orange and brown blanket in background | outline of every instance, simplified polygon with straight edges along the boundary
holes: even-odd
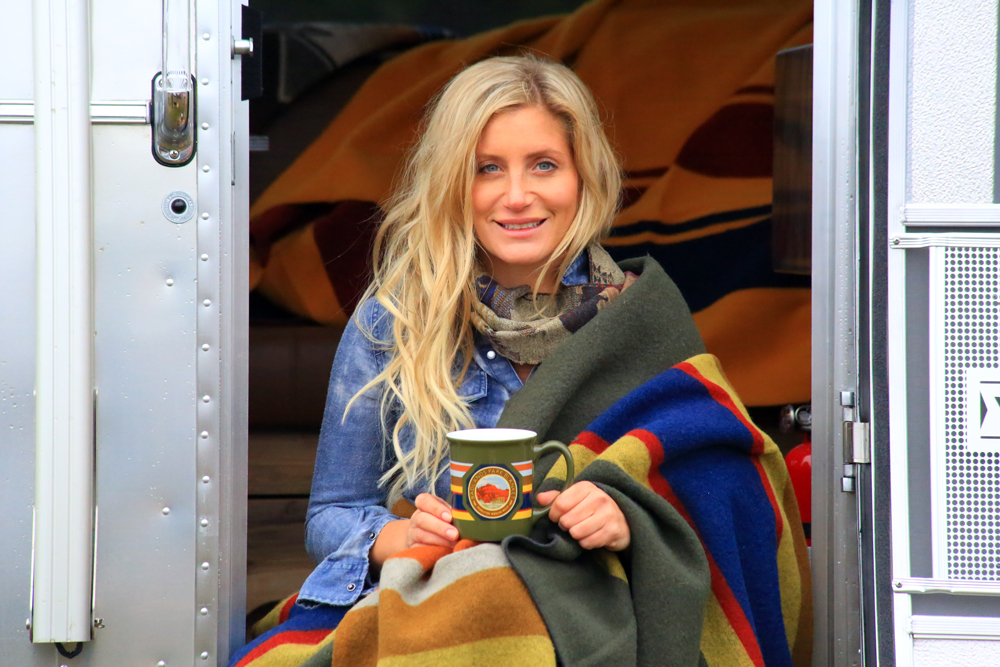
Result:
[[[272,300],[297,313],[327,324],[346,321],[369,274],[370,243],[380,213],[376,203],[386,198],[429,99],[463,66],[489,56],[535,51],[570,65],[594,92],[605,115],[606,128],[627,172],[625,205],[605,246],[616,260],[648,254],[658,260],[680,288],[691,309],[708,351],[721,359],[735,388],[750,406],[808,401],[810,390],[810,279],[774,273],[770,261],[774,56],[779,50],[811,42],[811,3],[806,0],[596,0],[567,16],[530,20],[464,39],[427,43],[390,60],[373,74],[323,133],[255,203],[251,212],[251,284]]]

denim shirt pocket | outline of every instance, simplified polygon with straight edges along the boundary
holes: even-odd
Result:
[[[470,403],[483,398],[487,396],[488,379],[485,371],[473,363],[468,368],[464,379],[457,391],[459,397],[465,402]]]

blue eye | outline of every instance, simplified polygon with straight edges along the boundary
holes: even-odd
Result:
[[[496,173],[499,169],[498,165],[492,164],[487,164],[480,167],[479,172],[482,173]]]
[[[542,171],[551,171],[557,169],[556,165],[552,162],[548,161],[543,161],[538,164],[537,168]]]

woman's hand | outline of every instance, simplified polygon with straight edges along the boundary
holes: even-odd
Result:
[[[612,551],[621,551],[630,545],[630,530],[623,514],[615,501],[605,492],[591,482],[581,481],[573,484],[563,492],[555,491],[548,491],[537,494],[539,505],[545,506],[553,504],[548,517],[579,542],[580,546],[586,549],[605,547]]]
[[[458,539],[458,531],[451,523],[452,518],[450,505],[426,492],[417,496],[415,503],[417,508],[410,518],[391,521],[383,527],[369,553],[369,559],[376,572],[384,564],[385,560],[399,552],[414,546],[424,545],[454,547]]]
[[[457,529],[452,524],[451,506],[441,499],[427,493],[420,493],[415,500],[416,510],[409,520],[409,525],[406,535],[406,548],[421,545],[453,547],[457,543],[459,536]]]

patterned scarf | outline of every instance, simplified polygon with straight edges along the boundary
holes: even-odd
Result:
[[[525,285],[505,289],[487,275],[481,274],[475,279],[480,301],[473,306],[472,321],[477,330],[489,338],[497,351],[514,363],[537,364],[568,337],[584,325],[638,278],[635,274],[623,272],[599,244],[594,243],[587,247],[590,282],[582,285],[561,285],[555,294],[537,294],[537,300],[532,299],[531,286]]]

